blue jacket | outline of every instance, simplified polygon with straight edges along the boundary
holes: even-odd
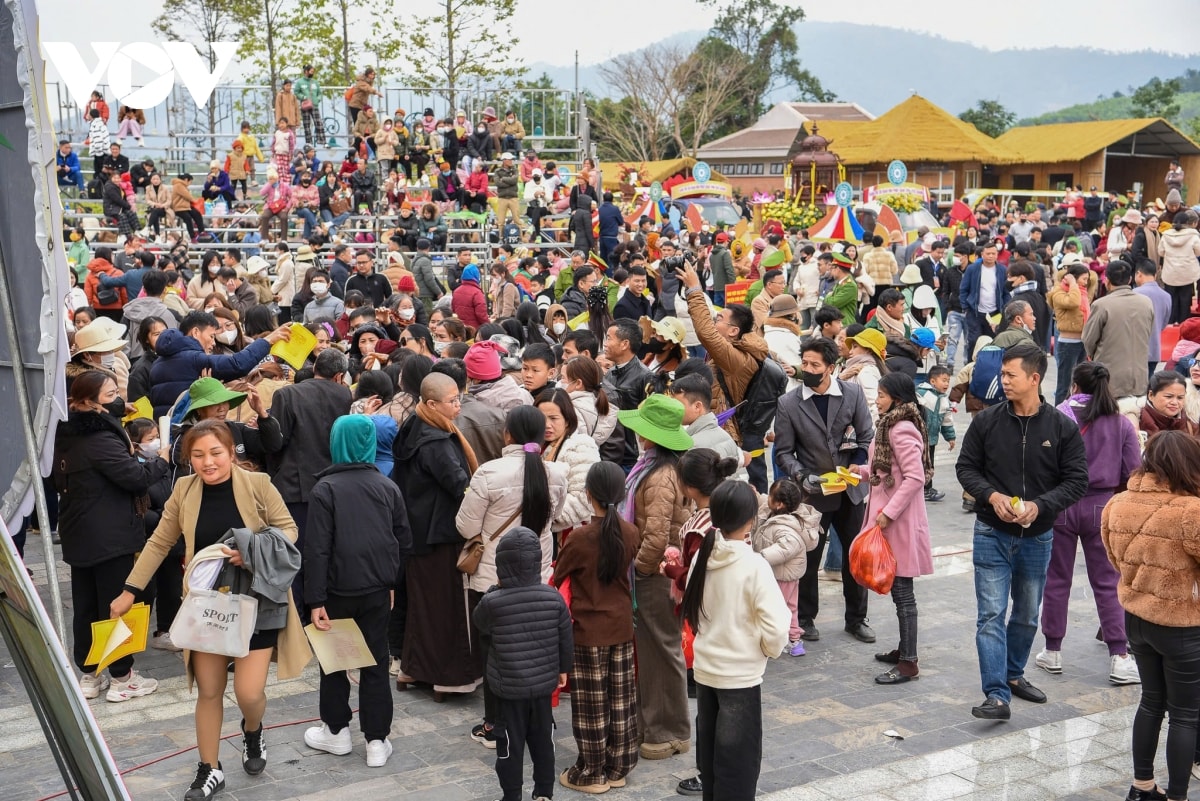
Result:
[[[211,369],[213,377],[223,382],[245,377],[260,362],[269,355],[271,346],[266,339],[253,340],[244,350],[232,355],[209,355],[195,338],[183,334],[176,329],[167,329],[158,339],[155,350],[158,357],[151,368],[149,397],[154,409],[155,418],[165,414],[183,392],[187,391],[204,369]]]
[[[101,286],[107,288],[124,287],[130,300],[138,298],[142,291],[143,276],[151,269],[140,266],[127,270],[120,276],[110,276],[102,274],[98,276]]]
[[[980,294],[980,280],[982,268],[982,260],[978,259],[968,267],[962,277],[959,290],[960,298],[964,312],[977,311]],[[1006,276],[1006,268],[997,261],[996,267],[997,297],[997,312],[1001,312],[1010,300],[1010,290]]]
[[[620,211],[616,205],[610,202],[605,202],[599,208],[599,234],[601,238],[617,238],[625,221]]]
[[[79,172],[81,168],[78,155],[73,151],[65,156],[60,152],[56,152],[56,164],[59,168],[64,166],[72,172]]]

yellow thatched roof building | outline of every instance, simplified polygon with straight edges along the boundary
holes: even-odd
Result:
[[[686,157],[674,159],[642,162],[631,161],[603,164],[602,185],[604,190],[618,193],[623,165],[637,172],[639,183],[648,184],[657,181],[662,182],[684,170],[689,170],[697,163],[697,159]],[[712,169],[711,181],[726,181],[725,176],[719,172],[715,165],[710,165]]]
[[[998,167],[994,187],[1002,189],[1059,189],[1079,185],[1087,189],[1094,186],[1102,190],[1123,192],[1140,185],[1143,196],[1149,199],[1166,195],[1164,180],[1171,158],[1179,159],[1189,180],[1200,181],[1200,147],[1163,118],[1145,118],[1053,124],[1013,128],[997,139],[997,143],[1019,154],[1019,162]],[[1191,202],[1195,202],[1198,192],[1190,192]]]

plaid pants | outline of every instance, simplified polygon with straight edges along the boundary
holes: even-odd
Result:
[[[637,693],[634,660],[634,644],[630,642],[611,646],[574,646],[574,667],[571,673],[572,726],[580,756],[568,772],[569,781],[578,786],[598,785],[623,778],[636,766],[638,758],[638,737],[636,717]]]

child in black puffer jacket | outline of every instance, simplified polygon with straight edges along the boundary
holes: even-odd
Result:
[[[496,723],[497,745],[496,770],[503,793],[502,801],[522,801],[523,756],[527,744],[533,765],[534,798],[551,798],[556,777],[552,737],[554,727],[551,700],[554,689],[564,687],[573,664],[573,639],[571,618],[565,602],[556,589],[541,582],[542,553],[539,538],[532,530],[519,525],[502,536],[495,554],[499,584],[484,594],[472,616],[483,638],[488,656],[486,671],[488,685],[500,701],[499,719]]]

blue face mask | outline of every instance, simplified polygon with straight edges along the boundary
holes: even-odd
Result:
[[[447,176],[450,174],[450,171],[446,170],[441,171],[441,173],[442,175]]]

